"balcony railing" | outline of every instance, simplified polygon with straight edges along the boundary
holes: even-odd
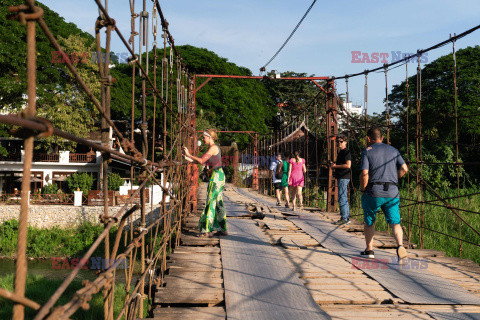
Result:
[[[96,153],[68,153],[68,160],[61,154],[63,153],[58,154],[34,153],[33,156],[33,162],[50,162],[73,163],[96,163],[97,157]],[[22,162],[22,155],[17,153],[10,153],[5,156],[0,155],[0,161]]]
[[[69,156],[69,162],[72,163],[95,163],[96,161],[96,154],[94,153],[85,153],[87,154],[81,153],[70,153]]]
[[[38,153],[34,153],[33,156],[33,162],[59,162],[59,154],[50,154]]]

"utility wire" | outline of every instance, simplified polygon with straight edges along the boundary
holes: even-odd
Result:
[[[260,71],[265,71],[265,69],[277,56],[289,41],[297,30],[312,8],[316,2],[318,0],[314,0],[313,2],[307,10],[305,14],[303,16],[289,36],[278,50],[273,56],[265,65],[260,68]]]

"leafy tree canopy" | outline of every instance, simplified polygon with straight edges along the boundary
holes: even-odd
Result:
[[[456,134],[454,74],[453,55],[449,54],[439,58],[425,66],[421,72],[421,98],[422,140],[423,153],[428,157],[432,156],[438,161],[446,161],[451,162],[455,160],[454,154]],[[457,98],[458,120],[459,157],[463,162],[477,161],[480,155],[480,149],[477,143],[480,133],[480,76],[478,72],[480,65],[480,46],[463,48],[456,52],[457,68],[457,80],[458,94]],[[405,146],[407,116],[409,123],[409,130],[410,142],[414,141],[416,134],[417,110],[416,106],[417,84],[417,75],[408,78],[408,101],[409,107],[407,112],[407,92],[406,81],[394,86],[389,96],[392,113],[399,125],[392,131],[394,144]],[[476,176],[478,176],[478,169],[471,166],[465,166],[470,173],[477,171]]]
[[[229,130],[242,131],[249,130],[266,133],[273,124],[275,113],[274,103],[265,85],[262,81],[250,79],[246,80],[238,79],[212,79],[209,83],[199,90],[196,95],[197,129],[201,130],[211,127],[221,130]],[[177,47],[177,48],[190,75],[197,74],[214,74],[251,76],[252,72],[248,68],[240,67],[208,50],[187,45]],[[112,112],[117,116],[129,116],[131,105],[131,89],[127,90],[130,82],[125,81],[131,77],[132,70],[131,66],[124,64],[119,64],[112,71],[113,76],[117,79],[117,83],[112,89]],[[250,140],[246,135],[238,135],[222,134],[220,138],[222,144],[231,143],[234,139],[243,144]],[[161,60],[164,55],[163,49],[157,49],[158,58],[157,81],[161,81]],[[137,93],[141,92],[141,79],[136,77]],[[207,78],[197,78],[196,83],[198,88]],[[149,53],[149,62],[153,64],[153,52]],[[162,118],[160,106],[157,120]],[[149,118],[153,116],[151,106],[149,109]],[[135,116],[140,118],[140,113],[137,109]],[[167,57],[171,49],[167,48]],[[140,102],[139,95],[135,98]],[[149,102],[153,101],[149,95]]]
[[[37,107],[38,115],[51,121],[56,128],[84,137],[92,127],[92,106],[68,71],[62,59],[51,45],[42,30],[37,26],[36,32],[37,70]],[[0,102],[4,111],[9,112],[16,112],[26,106],[26,28],[17,21],[7,20],[9,6],[22,4],[24,2],[17,0],[0,0]],[[40,2],[36,4],[44,9],[43,17],[50,29],[71,59],[73,54],[89,54],[93,41],[93,37],[79,29],[75,24],[65,22],[63,18]],[[85,56],[84,61],[77,61],[76,65],[80,73],[94,92],[98,92],[95,66],[91,64],[91,58]],[[53,143],[58,144],[61,148],[72,150],[75,144],[58,140],[52,137],[39,142],[39,146],[48,149]],[[0,134],[6,135],[6,130],[0,130]]]

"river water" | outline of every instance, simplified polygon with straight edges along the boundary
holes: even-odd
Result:
[[[76,261],[70,260],[65,261],[63,258],[57,258],[49,259],[51,258],[43,260],[36,260],[28,261],[28,274],[40,276],[53,280],[64,280],[71,272]],[[74,279],[80,281],[86,279],[91,281],[95,280],[97,273],[103,264],[101,258],[90,258],[86,269],[81,269]],[[11,259],[0,259],[0,277],[10,274],[15,274],[15,262]],[[122,263],[117,269],[116,276],[116,282],[125,282],[125,271]],[[140,270],[140,266],[136,264],[134,273],[137,274]]]

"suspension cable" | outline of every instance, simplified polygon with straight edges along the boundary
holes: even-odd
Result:
[[[301,19],[297,24],[289,36],[282,45],[277,51],[268,61],[268,62],[263,65],[260,69],[261,72],[266,70],[266,68],[277,56],[282,50],[292,37],[299,27],[310,11],[313,7],[317,0],[314,0]]]

